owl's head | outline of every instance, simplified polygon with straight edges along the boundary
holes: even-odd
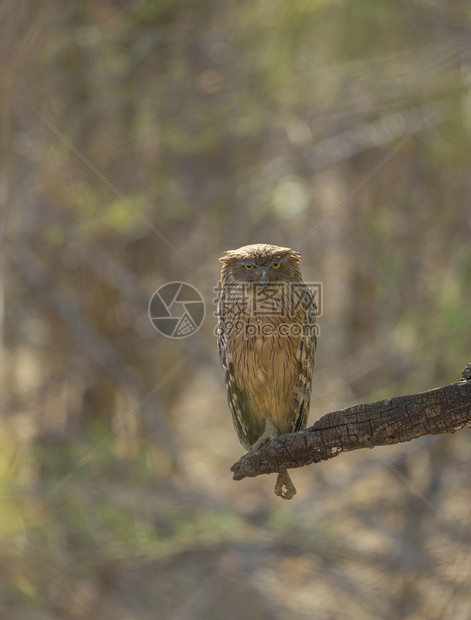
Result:
[[[223,282],[259,282],[264,286],[270,283],[283,281],[288,282],[302,280],[299,264],[301,255],[292,249],[268,244],[255,244],[244,246],[235,250],[226,251],[223,256],[219,259],[223,264],[221,276]]]

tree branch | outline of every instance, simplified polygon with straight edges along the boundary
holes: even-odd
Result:
[[[281,435],[277,439],[266,442],[259,450],[247,453],[231,467],[235,480],[301,467],[317,462],[333,458],[343,452],[364,448],[407,442],[424,435],[448,433],[452,433],[471,424],[471,363],[462,372],[463,379],[459,382],[417,394],[402,396],[369,404],[363,404],[326,414],[305,431]]]

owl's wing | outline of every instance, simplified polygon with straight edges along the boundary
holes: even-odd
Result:
[[[263,432],[263,428],[253,416],[250,416],[246,400],[245,390],[237,384],[231,352],[231,346],[228,347],[228,325],[235,320],[236,317],[227,312],[226,298],[227,290],[223,288],[219,300],[217,313],[218,317],[217,338],[217,342],[219,357],[225,373],[225,383],[229,406],[231,412],[233,423],[241,444],[247,449],[254,443]]]
[[[218,321],[216,333],[217,337],[217,345],[219,357],[222,365],[226,373],[228,369],[227,356],[227,336],[225,328],[224,314],[225,300],[225,294],[224,289],[221,290],[217,308],[217,313]]]
[[[292,397],[294,408],[292,427],[291,431],[294,432],[305,429],[309,413],[311,389],[312,389],[312,378],[315,360],[315,351],[317,343],[316,331],[317,327],[316,325],[317,309],[314,298],[308,287],[303,284],[298,287],[297,295],[300,295],[301,305],[300,309],[297,315],[297,319],[303,327],[303,332],[299,339],[296,354],[296,362],[294,365],[298,378]]]

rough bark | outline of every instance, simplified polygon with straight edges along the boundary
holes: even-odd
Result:
[[[459,382],[417,394],[396,397],[370,404],[362,404],[326,414],[309,428],[302,432],[280,435],[277,439],[269,441],[256,451],[248,453],[231,467],[235,480],[301,467],[338,456],[342,452],[364,448],[407,442],[424,435],[434,434],[451,433],[471,425],[471,363],[462,372],[463,379]]]

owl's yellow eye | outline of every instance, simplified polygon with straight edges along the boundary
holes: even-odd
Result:
[[[277,263],[273,263],[272,266],[273,269],[279,269],[281,265],[281,263],[279,262],[275,262]]]
[[[246,265],[248,264],[244,265],[244,268],[249,271],[253,269],[254,267],[254,265]]]

